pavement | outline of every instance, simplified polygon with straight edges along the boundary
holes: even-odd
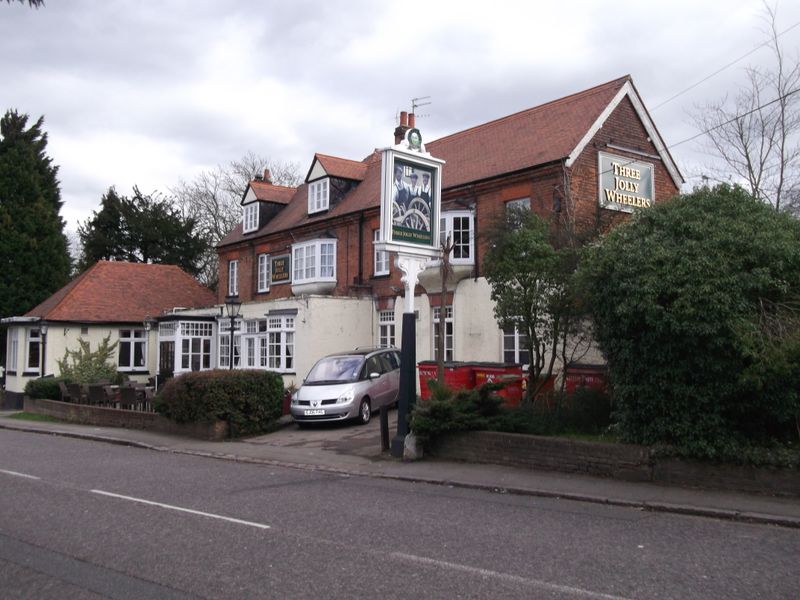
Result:
[[[18,420],[7,418],[14,411],[0,411],[0,428],[43,434],[50,434],[224,460],[271,465],[293,468],[485,490],[496,493],[547,497],[636,508],[642,510],[701,516],[795,528],[800,529],[800,499],[738,492],[693,489],[494,465],[466,463],[427,458],[419,461],[401,461],[381,451],[378,415],[366,426],[336,424],[300,429],[285,417],[281,429],[270,434],[232,441],[219,442],[203,441],[150,431],[61,423]],[[396,411],[390,412],[390,432],[395,431]]]

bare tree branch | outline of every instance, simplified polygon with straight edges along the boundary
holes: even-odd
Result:
[[[773,68],[765,70],[750,66],[746,70],[746,82],[731,100],[727,97],[695,109],[693,117],[696,124],[707,136],[705,147],[710,154],[721,158],[725,165],[721,168],[710,168],[710,177],[721,181],[740,180],[745,181],[752,195],[772,205],[776,210],[797,207],[800,184],[800,94],[796,93],[800,87],[800,59],[789,60],[780,44],[775,10],[765,3],[765,24],[774,60]]]

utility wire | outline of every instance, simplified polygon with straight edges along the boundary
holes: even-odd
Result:
[[[743,113],[736,115],[730,119],[700,132],[692,136],[681,141],[668,146],[668,150],[693,140],[714,130],[724,126],[773,104],[781,101],[796,93],[800,92],[800,88],[796,88],[772,100]]]
[[[696,87],[725,70],[769,44],[774,40],[770,39],[759,45],[743,55],[720,68],[707,76],[655,106],[650,110],[654,111]],[[800,26],[800,20],[777,35],[779,37],[799,26]]]

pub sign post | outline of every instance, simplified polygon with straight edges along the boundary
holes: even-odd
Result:
[[[419,129],[413,128],[406,132],[405,138],[401,143],[383,150],[382,158],[381,219],[380,239],[376,244],[376,249],[395,253],[395,265],[403,272],[404,294],[404,311],[402,324],[400,388],[399,386],[397,432],[391,443],[391,454],[396,457],[403,457],[405,438],[409,432],[408,419],[416,398],[416,321],[414,311],[414,291],[420,273],[430,261],[440,256],[439,233],[441,198],[441,174],[444,161],[433,157],[425,150]]]

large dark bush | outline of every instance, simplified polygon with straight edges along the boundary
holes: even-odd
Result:
[[[43,378],[32,379],[27,382],[24,390],[25,394],[31,398],[40,399],[61,400],[61,393],[59,387],[59,382],[69,383],[71,381],[67,378],[57,377],[41,377]]]
[[[273,429],[282,412],[284,389],[281,377],[276,373],[252,370],[240,371],[220,370],[187,373],[169,380],[160,391],[155,401],[155,410],[178,423],[209,423],[219,420],[227,421],[232,437],[264,432]]]
[[[412,416],[411,429],[423,443],[449,432],[481,430],[539,435],[580,434],[596,435],[605,432],[610,422],[610,400],[604,392],[582,388],[576,391],[574,395],[554,394],[549,404],[541,402],[514,407],[503,407],[504,399],[494,393],[501,384],[487,384],[476,389],[453,391],[446,387],[433,383],[431,399],[417,403]]]
[[[702,188],[637,214],[629,223],[616,228],[590,252],[583,271],[598,339],[608,360],[620,436],[629,442],[675,445],[691,456],[722,459],[738,446],[793,435],[795,419],[800,412],[797,389],[799,363],[790,357],[797,352],[798,328],[780,326],[792,323],[790,308],[800,296],[800,222],[753,199],[740,188],[724,186]]]

